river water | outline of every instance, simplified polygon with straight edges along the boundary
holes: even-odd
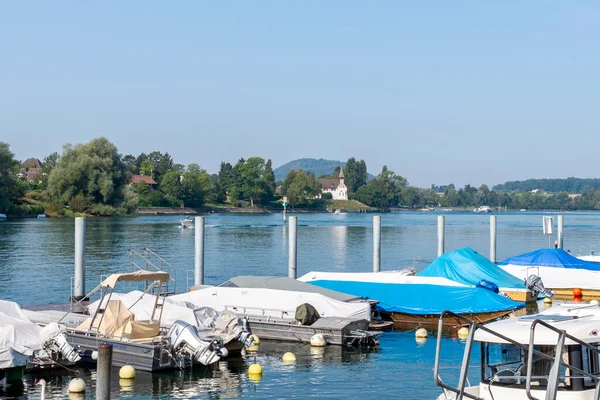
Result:
[[[407,399],[435,399],[441,390],[433,384],[434,337],[421,344],[415,343],[414,332],[390,332],[381,337],[381,349],[371,352],[350,351],[332,347],[320,352],[303,345],[263,343],[258,353],[243,359],[233,359],[213,370],[154,375],[139,373],[134,386],[120,385],[117,376],[113,381],[113,395],[128,398],[202,398],[211,399],[234,398],[371,398],[378,396]],[[74,255],[74,222],[70,219],[25,219],[0,222],[0,299],[16,301],[24,307],[66,302],[69,297]],[[144,216],[125,218],[88,218],[87,223],[87,253],[86,286],[87,292],[99,284],[103,275],[131,270],[130,248],[141,254],[148,247],[169,262],[176,277],[176,291],[183,291],[193,283],[193,277],[187,272],[194,269],[194,229],[178,229],[179,216]],[[254,215],[213,214],[206,217],[205,244],[205,284],[216,284],[236,275],[287,275],[287,231],[280,214]],[[298,277],[312,270],[335,271],[370,271],[372,267],[372,214],[298,214]],[[382,215],[382,270],[391,270],[414,266],[423,270],[437,255],[437,212],[401,212]],[[556,214],[510,212],[497,214],[497,260],[549,246],[557,237],[542,235],[542,216],[553,215],[556,229]],[[485,256],[489,256],[489,215],[466,212],[446,212],[446,251],[469,246]],[[564,247],[574,253],[589,252],[591,246],[600,245],[600,213],[565,213]],[[459,339],[448,337],[443,342],[446,365],[455,367],[447,371],[448,376],[454,377],[461,362],[463,345]],[[66,377],[49,379],[47,393],[54,398],[66,398]],[[255,360],[263,366],[263,379],[258,383],[247,380],[246,367]],[[39,398],[39,389],[30,378],[21,397]],[[296,354],[296,365],[284,365],[279,358],[288,349]],[[89,385],[87,398],[93,398],[94,372],[80,372]],[[140,264],[142,258],[134,255],[133,260]]]

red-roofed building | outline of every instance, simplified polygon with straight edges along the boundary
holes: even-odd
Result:
[[[157,183],[151,176],[141,175],[132,175],[132,176],[129,182],[129,185],[131,185],[143,182],[144,182],[150,186],[158,184]]]

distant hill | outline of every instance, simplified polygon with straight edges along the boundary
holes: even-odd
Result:
[[[593,189],[600,188],[600,179],[596,178],[578,178],[570,177],[565,179],[530,179],[523,181],[510,181],[493,187],[493,190],[510,191],[531,191],[536,189],[540,189],[546,192],[554,193],[563,192],[567,192],[573,194],[579,194]]]
[[[317,177],[324,175],[331,175],[337,166],[345,166],[345,162],[332,160],[309,158],[304,158],[302,159],[294,160],[289,162],[274,169],[275,177],[277,181],[283,181],[291,169],[302,169],[313,174]],[[374,176],[368,173],[368,178],[369,180],[374,178]]]

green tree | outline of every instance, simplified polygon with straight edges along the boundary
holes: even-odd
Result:
[[[136,157],[130,154],[128,155],[123,156],[122,160],[126,168],[127,173],[132,175],[138,173],[139,169],[136,163]]]
[[[15,178],[19,164],[14,158],[14,154],[11,152],[8,144],[4,142],[0,142],[0,212],[4,213],[9,212],[12,206],[19,202],[19,199],[24,195],[27,188],[27,184]]]
[[[296,170],[291,170],[286,177],[282,186],[282,194],[288,197],[288,201],[292,206],[306,205],[310,205],[314,203],[316,197],[321,194],[321,185],[312,173],[308,173],[301,169]]]
[[[196,164],[189,164],[186,171],[184,173],[181,182],[181,193],[180,198],[187,207],[200,207],[205,203],[205,198],[211,189],[211,180],[210,175]]]
[[[147,159],[142,161],[139,171],[141,175],[145,175],[148,176],[153,177],[154,173],[153,174],[154,165],[151,160]]]
[[[165,194],[172,197],[176,198],[180,198],[182,188],[181,177],[180,173],[176,171],[167,171],[163,176],[161,181],[159,185],[160,190]]]
[[[271,159],[268,159],[265,165],[265,168],[264,179],[267,190],[271,195],[275,192],[276,185],[275,184],[275,177],[272,166],[272,162]]]
[[[66,204],[70,199],[79,194],[83,195],[89,203],[99,203],[113,205],[118,205],[124,200],[123,189],[127,181],[126,167],[122,161],[116,146],[105,138],[97,138],[86,144],[81,144],[74,146],[67,144],[63,147],[63,153],[56,166],[52,171],[49,178],[48,189],[50,196],[61,204]]]

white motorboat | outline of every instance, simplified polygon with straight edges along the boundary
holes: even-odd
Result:
[[[471,323],[465,345],[463,361],[457,386],[452,386],[449,379],[440,376],[443,344],[441,330],[438,335],[434,373],[434,382],[444,390],[437,400],[450,400],[466,398],[484,400],[548,399],[565,400],[584,400],[598,399],[599,392],[595,394],[600,381],[600,362],[598,344],[600,340],[600,306],[587,304],[561,304],[538,314],[501,320],[484,325]],[[469,366],[474,345],[480,347],[480,364],[472,367],[479,369],[480,384],[472,384],[468,382]]]
[[[582,298],[600,297],[600,264],[579,259],[559,248],[542,249],[509,258],[499,263],[498,266],[507,272],[521,279],[526,279],[532,275],[537,275],[543,280],[544,286],[555,292],[557,298],[572,299],[579,290]]]
[[[473,210],[473,212],[480,213],[488,213],[492,212],[492,211],[491,207],[487,206],[481,206]]]
[[[38,214],[37,217],[39,219],[43,219],[47,217],[48,216],[44,213],[40,214]]]
[[[179,221],[180,228],[184,229],[187,228],[193,228],[194,226],[194,220],[186,216],[185,218]]]

